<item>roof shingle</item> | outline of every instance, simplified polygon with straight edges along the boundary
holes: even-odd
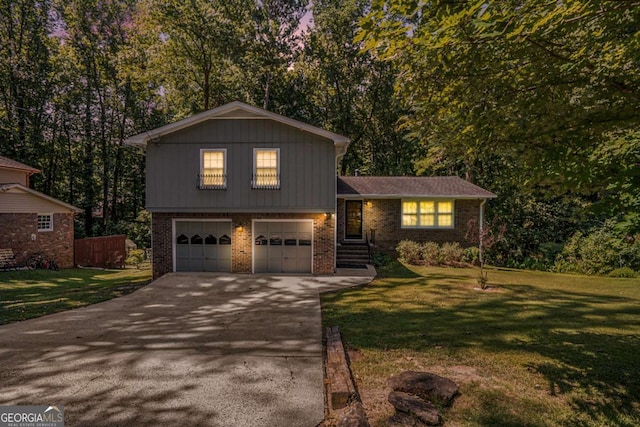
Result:
[[[26,171],[33,173],[37,173],[41,171],[37,169],[6,157],[0,156],[0,167],[1,167]]]
[[[388,176],[340,176],[337,182],[337,190],[338,196],[356,196],[379,197],[383,196],[394,197],[429,197],[472,198],[496,198],[496,195],[456,176],[418,177]]]

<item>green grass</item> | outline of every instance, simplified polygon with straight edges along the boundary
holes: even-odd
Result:
[[[345,341],[352,354],[352,368],[374,425],[381,426],[393,410],[386,401],[386,378],[404,370],[425,370],[451,377],[460,385],[461,394],[452,407],[443,412],[447,425],[460,426],[496,425],[505,426],[640,426],[640,280],[582,276],[513,270],[489,270],[489,291],[480,291],[476,281],[480,270],[418,267],[405,267],[396,263],[383,271],[385,277],[376,279],[370,286],[323,295],[323,321],[326,326],[339,325]]]
[[[81,269],[65,269],[59,271],[43,270],[0,272],[0,324],[28,319],[71,309],[107,300],[133,291],[151,280],[151,269],[103,270]]]

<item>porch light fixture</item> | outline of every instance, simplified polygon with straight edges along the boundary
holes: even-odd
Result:
[[[327,212],[326,211],[325,216],[327,219],[331,219],[333,215],[333,213],[331,212]]]
[[[365,203],[366,207],[370,208],[372,206],[372,202],[369,200],[368,199]]]
[[[236,231],[239,232],[243,232],[243,230],[244,230],[242,225],[237,225],[236,227]]]

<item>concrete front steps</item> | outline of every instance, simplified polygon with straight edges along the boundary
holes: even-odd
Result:
[[[342,242],[337,247],[336,263],[338,267],[343,266],[348,267],[352,266],[359,267],[365,266],[370,262],[368,246],[366,243],[348,243]]]

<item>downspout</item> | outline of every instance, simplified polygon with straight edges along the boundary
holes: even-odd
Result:
[[[337,179],[338,175],[336,175],[336,179],[334,181],[335,190],[334,203],[334,213],[333,217],[334,235],[334,273],[336,272],[337,262],[337,246],[338,242],[337,231],[337,220],[338,216],[337,207]],[[348,141],[336,155],[335,168],[336,174],[338,170],[338,166],[340,159],[345,156],[348,145]]]
[[[480,202],[479,223],[479,224],[479,260],[482,267],[484,261],[483,252],[483,241],[484,219],[484,206],[486,202],[486,199],[482,199],[481,204]]]

